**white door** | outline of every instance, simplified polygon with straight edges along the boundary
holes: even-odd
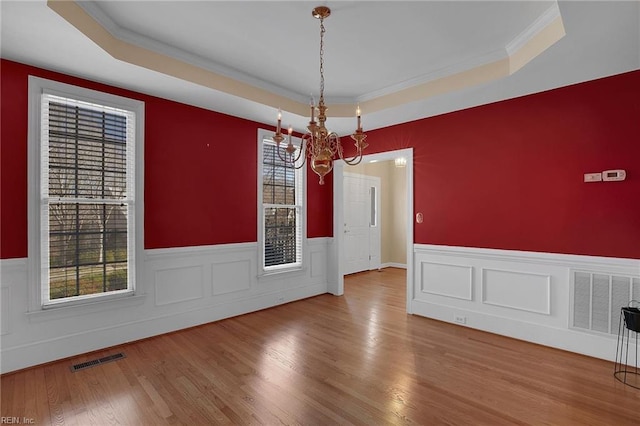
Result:
[[[344,206],[344,236],[345,274],[349,274],[362,271],[379,268],[380,264],[379,190],[380,186],[379,178],[345,173],[343,186]]]

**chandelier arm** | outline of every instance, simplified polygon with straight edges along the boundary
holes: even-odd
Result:
[[[296,163],[289,163],[292,164],[292,168],[296,170],[300,169],[304,167],[306,163],[306,161],[302,161],[304,162]]]
[[[277,154],[280,160],[286,164],[293,164],[294,168],[299,169],[304,165],[305,160],[305,156],[302,155],[305,150],[306,144],[303,137],[301,145],[298,150],[298,154],[294,157],[291,155],[283,157],[280,150],[280,144],[278,143],[276,147]],[[302,163],[298,166],[296,165],[299,161],[302,157]]]
[[[297,170],[297,169],[301,169],[305,164],[305,162],[304,162],[297,164],[288,160],[283,160],[281,161],[285,162],[285,168],[290,167]]]
[[[346,164],[351,166],[359,164],[362,160],[363,155],[362,151],[362,147],[356,144],[356,149],[357,149],[356,153],[353,157],[349,158],[344,156],[344,150],[340,141],[340,138],[335,133],[331,133],[335,136],[337,143],[337,151],[338,157],[346,163]]]
[[[347,165],[354,166],[360,164],[363,158],[363,154],[361,153],[360,153],[355,156],[349,159],[341,157],[341,158]]]
[[[276,152],[279,159],[286,164],[289,163],[293,162],[291,161],[285,157],[283,157],[280,151],[280,144],[276,145]]]
[[[342,147],[341,145],[339,151],[338,149],[338,154],[339,158],[349,165],[356,165],[360,163],[363,157],[363,154],[361,150],[357,150],[359,151],[352,157],[350,158],[345,157],[343,151]]]
[[[304,135],[301,139],[300,147],[298,149],[298,154],[295,159],[293,163],[295,169],[300,169],[304,167],[306,163],[307,151],[307,141],[305,137],[308,135]]]

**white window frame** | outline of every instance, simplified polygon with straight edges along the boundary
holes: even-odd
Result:
[[[29,274],[29,312],[36,313],[52,308],[73,307],[101,302],[118,300],[141,293],[142,269],[135,262],[144,259],[144,213],[143,209],[144,195],[144,102],[50,80],[29,76],[28,155],[28,252]],[[48,172],[43,167],[41,134],[43,130],[42,119],[42,98],[45,93],[82,102],[131,111],[135,116],[134,174],[135,182],[127,205],[134,211],[129,215],[128,236],[128,286],[127,290],[72,297],[51,301],[48,296],[48,272],[48,255],[43,254],[42,246],[48,245],[48,231],[46,221],[43,226],[42,194],[43,174]]]
[[[292,264],[280,265],[265,267],[265,217],[264,213],[266,208],[263,202],[263,183],[262,179],[263,167],[263,145],[264,141],[271,141],[275,132],[262,129],[258,129],[257,147],[258,155],[257,191],[258,225],[258,276],[263,276],[287,272],[301,271],[305,269],[306,264],[307,242],[307,198],[306,194],[307,172],[306,164],[301,168],[296,171],[299,182],[296,183],[301,186],[295,190],[301,195],[301,211],[299,224],[300,240],[300,262]],[[300,138],[292,137],[292,142],[296,147],[300,147],[302,142]]]

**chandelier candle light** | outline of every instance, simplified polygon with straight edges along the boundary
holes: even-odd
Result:
[[[324,48],[323,36],[325,32],[324,21],[331,13],[330,8],[323,6],[318,6],[312,10],[313,17],[320,20],[320,96],[318,106],[314,105],[314,100],[311,96],[310,110],[310,121],[307,127],[308,132],[302,136],[301,146],[296,156],[296,148],[290,140],[294,129],[290,126],[288,130],[288,143],[285,149],[286,153],[283,157],[280,151],[280,143],[286,138],[282,135],[281,128],[282,113],[279,109],[276,133],[272,139],[276,142],[280,159],[288,164],[292,164],[296,168],[301,168],[305,163],[306,158],[309,157],[311,169],[319,176],[319,184],[324,185],[324,176],[331,172],[333,168],[333,162],[336,155],[348,165],[356,165],[361,162],[364,150],[368,145],[365,141],[367,135],[363,132],[361,124],[361,112],[359,106],[356,111],[357,119],[357,130],[351,135],[356,149],[356,154],[350,158],[345,158],[342,145],[339,136],[334,132],[328,131],[325,125],[327,108],[324,102],[324,64],[323,60]],[[316,107],[318,111],[318,124],[315,120]]]

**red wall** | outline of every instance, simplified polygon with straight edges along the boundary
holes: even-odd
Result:
[[[415,242],[420,243],[636,258],[640,256],[640,70],[581,84],[368,132],[369,153],[414,147],[414,211],[424,213],[424,224],[414,224]],[[3,60],[1,66],[0,177],[0,259],[27,256],[27,80],[29,74],[140,99],[146,102],[145,175],[145,248],[155,248],[256,241],[256,134],[260,124]],[[315,174],[308,172],[308,237],[332,236],[332,180],[319,187]],[[582,183],[583,174],[615,168],[627,169],[627,181],[607,183]],[[233,158],[243,159],[241,168],[231,164]]]
[[[422,224],[414,224],[415,242],[419,243],[634,258],[640,258],[640,70],[611,77],[368,132],[369,153],[414,147],[414,209],[425,216]],[[625,168],[628,178],[622,182],[583,183],[583,173]]]
[[[265,126],[258,123],[186,105],[100,84],[9,61],[1,60],[0,68],[0,258],[27,257],[27,166],[28,74],[145,101],[145,248],[176,247],[257,241],[257,129]],[[331,184],[319,187],[309,170],[307,236],[312,237],[330,236],[332,232],[331,209]]]

